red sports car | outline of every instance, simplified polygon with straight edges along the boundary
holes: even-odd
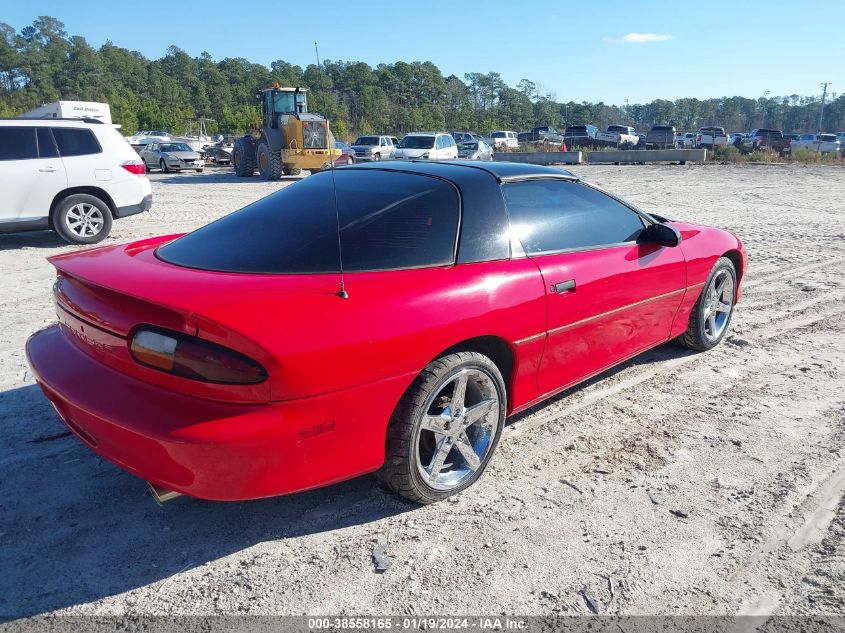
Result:
[[[747,255],[739,239],[726,231],[667,220],[648,213],[559,169],[507,163],[400,162],[340,168],[334,174],[318,173],[193,232],[55,256],[58,323],[31,336],[27,354],[40,386],[68,427],[97,453],[149,482],[162,495],[181,493],[210,500],[241,500],[278,495],[322,486],[374,471],[396,492],[422,503],[443,499],[473,484],[491,459],[507,417],[648,349],[674,339],[698,351],[712,348],[724,337],[738,298]]]

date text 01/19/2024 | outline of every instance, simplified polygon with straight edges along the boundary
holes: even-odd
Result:
[[[476,617],[339,617],[335,618],[327,617],[309,618],[307,624],[309,629],[315,631],[342,630],[407,630],[430,631],[463,630],[496,631],[513,630],[518,631],[527,629],[527,622],[522,619],[506,617],[491,617],[480,616]]]

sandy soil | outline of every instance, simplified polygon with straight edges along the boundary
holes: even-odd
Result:
[[[44,257],[72,249],[47,232],[0,237],[0,570],[0,615],[16,616],[56,612],[80,614],[211,614],[464,613],[587,614],[586,591],[600,613],[637,614],[842,613],[845,590],[845,453],[845,227],[845,171],[828,166],[686,166],[575,167],[580,175],[665,216],[722,226],[741,234],[751,254],[745,294],[725,343],[708,354],[691,354],[673,345],[662,346],[511,421],[487,474],[470,491],[446,503],[419,508],[383,491],[368,477],[313,492],[259,502],[224,504],[182,499],[160,508],[148,497],[144,483],[100,459],[64,430],[29,374],[22,349],[27,336],[53,319],[50,289],[54,273]],[[111,242],[191,229],[285,185],[208,173],[201,175],[152,175],[155,203],[152,212],[116,223]],[[385,574],[375,574],[371,551],[384,538],[394,565]]]

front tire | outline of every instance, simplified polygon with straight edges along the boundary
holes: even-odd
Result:
[[[112,225],[112,217],[109,207],[102,199],[86,194],[74,194],[66,198],[59,203],[54,213],[52,223],[55,230],[65,241],[75,244],[83,244],[88,245],[97,243],[104,239],[110,232]]]
[[[170,173],[170,170],[166,163],[164,159],[160,159],[159,166],[162,173]]]
[[[387,431],[385,463],[377,475],[388,488],[413,501],[426,504],[445,499],[469,487],[480,477],[492,457],[504,426],[507,403],[505,386],[499,369],[488,357],[476,352],[458,352],[439,358],[426,366],[402,398],[393,414]]]
[[[277,180],[281,178],[282,172],[282,162],[280,153],[274,152],[270,149],[267,142],[262,140],[258,145],[257,154],[259,177],[264,180]]]
[[[696,351],[707,351],[719,344],[726,334],[733,312],[736,300],[737,277],[733,262],[728,257],[721,257],[714,266],[691,313],[687,330],[678,340],[685,346]]]
[[[284,175],[289,176],[297,176],[301,174],[301,168],[299,168],[287,165],[283,165],[283,171]]]
[[[240,177],[250,177],[254,175],[256,165],[255,160],[254,147],[250,138],[242,137],[236,140],[233,146],[232,157],[232,161],[235,174]]]

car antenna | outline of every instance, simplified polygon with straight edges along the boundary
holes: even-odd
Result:
[[[339,254],[339,272],[340,276],[339,285],[339,291],[335,294],[343,299],[348,299],[349,295],[345,289],[343,259],[342,250],[341,229],[339,217],[339,207],[335,177],[335,171],[333,151],[334,148],[329,148],[329,161],[332,183],[336,222],[338,252]],[[323,77],[323,73],[319,55],[318,45],[315,40],[315,51],[317,60],[317,64],[321,80]],[[327,141],[329,132],[328,125],[328,117],[326,117],[327,131]]]

